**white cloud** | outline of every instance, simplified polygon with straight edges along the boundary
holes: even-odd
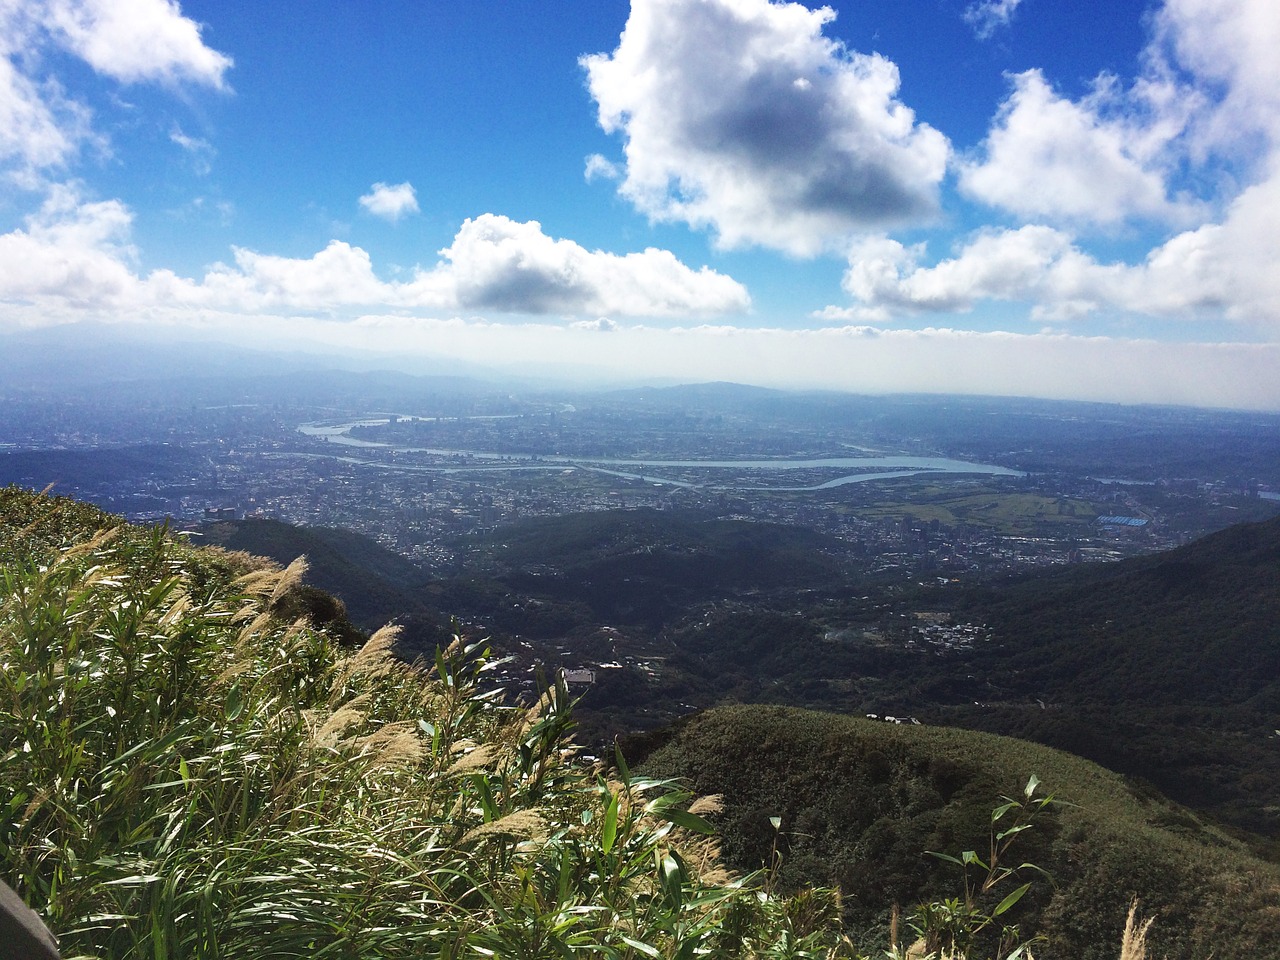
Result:
[[[359,197],[359,204],[371,214],[393,222],[408,214],[420,212],[414,187],[408,182],[392,185],[379,182],[372,185],[370,193]]]
[[[1183,100],[1181,113],[1165,99],[1159,120],[1149,111],[1133,112],[1133,95],[1122,95],[1110,78],[1100,78],[1092,96],[1076,103],[1055,93],[1038,69],[1012,76],[1013,88],[982,148],[983,158],[959,163],[959,187],[972,197],[1030,219],[1111,225],[1135,218],[1184,222],[1197,211],[1197,204],[1168,197],[1166,181],[1168,157],[1163,150],[1186,124],[1188,103]],[[1149,99],[1167,88],[1149,83],[1141,89]]]
[[[395,299],[395,285],[385,284],[376,277],[370,257],[365,251],[335,239],[311,258],[286,258],[238,248],[234,250],[234,266],[218,264],[207,273],[202,283],[189,285],[189,296],[195,303],[245,311],[268,310],[291,310],[333,313],[354,305],[382,304]]]
[[[225,86],[225,73],[233,64],[229,57],[206,46],[201,39],[199,25],[183,15],[177,3],[172,0],[43,0],[43,21],[58,41],[100,73],[122,82],[156,81],[170,83],[189,81],[220,89]]]
[[[747,311],[751,303],[745,288],[731,278],[705,267],[694,271],[668,251],[654,248],[623,255],[587,250],[572,241],[547,237],[536,221],[521,223],[499,215],[485,214],[464,223],[450,246],[440,252],[445,261],[432,270],[422,273],[410,286],[419,303],[512,313],[615,314],[634,316],[677,316]]]
[[[52,79],[39,84],[18,70],[9,58],[0,57],[0,165],[7,167],[26,185],[30,185],[37,170],[61,165],[91,136],[88,109],[66,97],[60,85]],[[5,25],[0,17],[0,30]]]
[[[588,183],[599,179],[612,180],[621,179],[622,173],[618,166],[600,154],[596,153],[588,156],[585,163],[584,178]]]
[[[175,125],[170,133],[170,140],[187,153],[194,171],[201,176],[207,175],[212,170],[212,160],[216,152],[211,144],[203,138],[192,137],[184,133],[181,128]]]
[[[1224,198],[1209,195],[1203,203],[1190,198],[1189,189],[1232,191],[1271,175],[1280,145],[1280,84],[1276,84],[1275,50],[1280,48],[1280,21],[1274,0],[1166,0],[1151,17],[1152,37],[1142,55],[1140,75],[1128,86],[1106,73],[1096,78],[1090,93],[1074,101],[1056,93],[1037,69],[1013,76],[1013,87],[981,149],[958,165],[960,188],[971,196],[1027,220],[1040,219],[1072,226],[1112,226],[1137,218],[1184,226],[1203,217]]]
[[[714,228],[721,246],[763,245],[800,255],[814,255],[838,239],[868,228],[916,222],[933,215],[949,149],[945,136],[916,120],[912,111],[897,99],[899,80],[896,65],[881,56],[851,52],[821,32],[834,15],[830,9],[758,0],[634,0],[627,26],[614,53],[582,58],[603,129],[624,134],[625,174],[619,191],[651,218]]]
[[[850,252],[850,265],[842,285],[860,304],[884,317],[896,312],[967,312],[980,300],[1025,299],[1040,291],[1047,272],[1073,251],[1068,237],[1049,227],[1032,226],[1017,230],[980,234],[958,256],[926,269],[917,264],[924,251],[922,246],[908,248],[889,238],[870,238],[855,245]]]
[[[1228,319],[1280,338],[1280,275],[1276,259],[1276,225],[1280,220],[1280,177],[1279,173],[1239,195],[1221,221],[1181,233],[1155,249],[1140,264],[1101,263],[1083,251],[1070,235],[1045,225],[1029,225],[1013,230],[980,232],[953,256],[932,266],[921,266],[922,247],[908,247],[886,238],[865,241],[853,247],[843,285],[857,303],[851,310],[833,309],[823,314],[831,319],[844,316],[883,319],[898,313],[971,310],[983,301],[1026,301],[1034,317],[1058,320],[1103,311],[1179,319]]]
[[[54,189],[39,211],[26,219],[26,227],[0,236],[0,306],[13,305],[38,308],[47,305],[93,310],[112,309],[137,296],[140,286],[130,264],[136,254],[128,239],[133,216],[119,200],[83,204],[74,188],[63,186]]]
[[[575,329],[600,333],[609,333],[614,332],[619,329],[618,324],[610,319],[605,317],[601,317],[594,320],[587,320],[574,322],[571,327]]]
[[[1158,66],[1167,55],[1186,68],[1213,99],[1212,108],[1196,119],[1195,145],[1199,150],[1235,153],[1243,143],[1261,159],[1280,144],[1280,85],[1276,81],[1276,52],[1280,47],[1280,16],[1273,0],[1167,0],[1156,15],[1157,40],[1151,58]]]
[[[983,40],[988,39],[997,29],[1007,26],[1022,0],[975,0],[963,11],[963,18],[974,30],[977,37]]]
[[[85,202],[70,187],[60,187],[21,229],[0,236],[0,327],[104,319],[193,326],[263,346],[307,343],[385,350],[390,342],[401,356],[451,357],[484,365],[559,370],[567,363],[617,381],[656,378],[702,381],[717,379],[776,386],[861,391],[920,391],[1001,394],[1280,409],[1280,344],[1158,343],[1154,341],[1041,334],[977,333],[948,329],[896,330],[860,325],[792,330],[717,325],[691,326],[626,325],[599,315],[576,322],[499,322],[425,316],[411,304],[425,292],[420,285],[381,282],[365,252],[337,240],[311,258],[291,259],[238,250],[233,264],[212,269],[199,281],[160,271],[139,277],[129,236],[131,214],[119,201]],[[489,240],[471,235],[475,222],[461,230],[448,258],[431,271],[440,310],[468,309],[466,297],[444,297],[457,269],[475,282],[529,272],[536,277],[572,265],[603,283],[614,282],[611,270],[651,268],[649,261],[593,253],[547,238],[533,225],[492,219]],[[1069,242],[1047,228],[980,237],[956,258],[965,262],[911,281],[899,297],[937,304],[946,295],[958,304],[984,294],[1016,295],[1020,286],[1033,286],[1039,270],[1071,290],[1066,265],[1077,256]],[[1246,240],[1253,225],[1230,219],[1219,228],[1188,233],[1149,264],[1149,291],[1183,273],[1206,251],[1216,260]],[[889,276],[869,282],[869,289],[885,291],[895,275],[902,281],[920,251],[880,240],[877,251]],[[1240,208],[1260,220],[1273,199],[1256,195]],[[1209,298],[1231,288],[1237,278],[1225,275],[1203,289]],[[606,300],[606,294],[587,286],[580,299]],[[1085,259],[1075,265],[1086,276],[1097,267]],[[1114,290],[1126,289],[1122,272],[1112,279]]]
[[[748,311],[751,302],[745,288],[731,278],[707,268],[692,270],[668,251],[654,249],[623,255],[588,250],[573,242],[547,237],[536,222],[520,223],[490,213],[465,222],[439,262],[402,283],[381,280],[367,252],[337,239],[310,258],[281,257],[236,247],[232,264],[214,264],[200,280],[161,270],[140,278],[133,269],[136,253],[128,240],[133,216],[120,201],[84,202],[70,187],[58,187],[25,228],[0,236],[0,315],[36,317],[42,309],[67,319],[103,311],[180,316],[186,311],[212,310],[249,315],[263,311],[348,317],[363,309],[404,310],[484,310],[515,314],[686,316]]]
[[[908,248],[889,239],[869,239],[852,249],[844,283],[855,304],[827,308],[820,317],[885,320],[897,314],[973,310],[986,301],[1026,302],[1032,318],[1060,321],[1083,315],[1130,315],[1187,320],[1231,320],[1266,336],[1280,337],[1280,272],[1276,224],[1280,222],[1280,85],[1275,83],[1274,50],[1280,46],[1280,20],[1272,0],[1169,0],[1153,15],[1154,35],[1143,56],[1143,72],[1128,88],[1106,74],[1096,79],[1091,93],[1073,102],[1054,91],[1038,70],[1018,74],[980,154],[959,163],[959,188],[973,197],[1011,212],[1027,223],[1019,229],[978,231],[949,257],[927,265],[923,246]],[[1100,226],[1114,230],[1134,219],[1173,228],[1145,257],[1133,262],[1106,262],[1090,254],[1076,234]],[[1177,184],[1225,194],[1197,200],[1176,191]]]
[[[94,133],[90,108],[70,95],[57,77],[44,73],[50,51],[65,50],[85,61],[95,72],[123,83],[148,81],[175,84],[185,81],[225,90],[225,74],[232,64],[231,59],[203,44],[197,24],[182,15],[178,5],[167,0],[9,0],[0,3],[0,168],[29,190],[41,186],[41,171],[67,165],[86,142],[105,146],[105,140]]]

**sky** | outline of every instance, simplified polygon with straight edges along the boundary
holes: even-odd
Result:
[[[724,381],[862,392],[948,392],[1280,410],[1280,5],[1273,0],[854,0],[826,5],[755,0],[272,0],[0,0],[0,334],[74,324],[260,347],[379,354],[403,369],[491,369],[602,383]]]

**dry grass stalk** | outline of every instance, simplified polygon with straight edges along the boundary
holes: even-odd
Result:
[[[308,563],[305,556],[300,556],[293,561],[280,575],[270,596],[270,602],[274,604],[290,591],[297,587],[301,582],[308,568]]]
[[[174,625],[187,613],[191,606],[190,597],[184,592],[177,595],[171,606],[160,619],[159,624],[165,627]]]
[[[283,572],[274,566],[250,571],[234,580],[234,585],[242,592],[250,596],[261,597],[269,596],[274,590]]]
[[[224,563],[230,570],[242,576],[266,570],[271,571],[278,571],[279,567],[275,562],[263,556],[255,555],[243,550],[230,550],[220,546],[202,544],[200,548],[202,553],[215,557]]]
[[[231,663],[216,676],[214,680],[214,687],[217,688],[224,686],[237,677],[249,671],[253,665],[251,661],[246,659],[240,659]]]
[[[714,794],[696,799],[689,808],[689,813],[699,816],[713,815],[724,811],[723,795]]]
[[[461,775],[489,770],[497,752],[492,746],[486,744],[476,748],[458,758],[445,772],[445,776]]]
[[[335,746],[344,739],[350,730],[364,723],[368,716],[362,707],[353,702],[337,710],[318,728],[313,736],[313,741],[317,746],[328,747]]]
[[[392,650],[400,631],[399,626],[387,625],[376,631],[357,652],[339,663],[333,686],[335,692],[341,691],[350,680],[356,677],[374,678],[387,675],[391,671],[394,661]]]
[[[56,562],[60,564],[70,562],[76,558],[95,551],[109,543],[120,536],[124,527],[115,527],[101,530],[89,539],[71,546],[63,551]],[[23,530],[31,529],[37,524],[33,523]]]
[[[425,748],[417,734],[416,722],[412,721],[398,721],[383,725],[372,733],[358,740],[360,750],[372,754],[375,764],[384,765],[413,763],[423,759],[426,754]]]
[[[702,883],[713,886],[725,886],[739,878],[726,868],[723,862],[721,846],[718,840],[711,836],[697,836],[687,843],[681,845],[681,853],[692,872]]]
[[[241,630],[234,645],[237,651],[242,651],[251,644],[253,640],[257,638],[262,631],[273,624],[275,620],[269,612],[262,611],[257,613],[253,620]]]
[[[466,833],[460,841],[465,844],[492,837],[504,837],[519,840],[537,840],[547,837],[547,825],[543,818],[534,810],[519,810],[493,821],[479,825]]]
[[[541,718],[553,701],[555,694],[554,689],[547,689],[525,712],[519,726],[519,735],[522,736],[530,730]]]
[[[1123,934],[1120,960],[1147,960],[1148,954],[1146,939],[1148,931],[1154,922],[1154,918],[1148,918],[1140,923],[1137,920],[1138,901],[1135,899],[1131,904],[1128,914],[1125,929]]]

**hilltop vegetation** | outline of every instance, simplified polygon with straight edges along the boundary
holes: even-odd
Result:
[[[471,577],[485,577],[558,603],[583,604],[598,622],[633,624],[657,629],[691,605],[745,595],[765,598],[807,589],[834,588],[850,570],[848,545],[806,529],[776,524],[725,520],[694,511],[671,512],[642,509],[525,519],[462,545],[462,567]]]
[[[941,900],[904,912],[902,928],[842,929],[840,897],[804,877],[848,883],[838,870],[813,870],[818,855],[840,865],[850,843],[863,845],[846,917],[883,916],[890,898],[945,889],[907,863],[904,845],[919,839],[956,851],[989,822],[989,806],[1010,775],[1042,762],[1085,802],[1110,796],[1090,785],[1102,772],[1010,746],[1008,771],[978,735],[932,732],[904,753],[904,730],[813,716],[715,713],[686,727],[649,760],[652,769],[695,763],[694,779],[725,782],[724,840],[729,858],[750,870],[758,812],[778,817],[788,849],[781,870],[729,874],[700,811],[715,811],[672,781],[585,766],[567,740],[572,721],[564,687],[551,687],[535,705],[506,706],[479,686],[485,657],[454,646],[418,667],[392,659],[390,630],[349,651],[298,603],[302,564],[282,570],[246,554],[194,548],[71,501],[0,488],[0,652],[5,668],[0,677],[0,858],[4,878],[47,919],[68,957],[562,957],[579,954],[621,959],[710,956],[868,960],[868,953],[901,960],[917,926],[932,947],[969,943],[1013,905]],[[1197,827],[1191,846],[1214,857],[1202,905],[1173,926],[1167,944],[1244,946],[1271,933],[1275,878],[1228,839]],[[1058,897],[1033,890],[1024,919],[1092,945],[1082,957],[1115,955],[1130,873],[1111,877],[1106,859],[1091,875],[1100,911],[1091,930],[1075,929],[1054,912]],[[905,799],[920,822],[929,820],[930,790],[944,790],[949,809],[932,833],[883,834],[880,848],[855,839],[856,813],[901,809]],[[1027,851],[1052,854],[1065,842],[1087,864],[1096,838],[1063,816],[1036,829]],[[831,816],[819,839],[844,843],[803,857],[801,832]],[[1172,842],[1149,826],[1154,872],[1187,866],[1163,856]],[[854,781],[812,772],[856,770],[860,790],[827,809]],[[1238,923],[1229,935],[1206,919],[1215,909]],[[1146,798],[1158,816],[1186,817],[1158,798]],[[744,814],[742,785],[755,789],[753,814]],[[1228,882],[1237,900],[1222,904],[1215,892]],[[1006,948],[1035,933],[1028,926],[1010,935]],[[987,757],[981,770],[957,743]]]
[[[1150,937],[1157,957],[1264,956],[1280,938],[1280,867],[1150,787],[1065,753],[975,731],[909,726],[766,706],[718,708],[627,744],[633,769],[593,769],[576,758],[567,691],[554,685],[537,704],[507,704],[484,678],[484,653],[455,646],[414,667],[391,657],[395,631],[362,634],[338,601],[302,581],[302,564],[282,569],[248,553],[194,547],[69,500],[0,488],[0,731],[0,857],[5,879],[44,915],[69,955],[112,957],[348,956],[683,956],[897,958],[919,929],[934,949],[953,942],[970,958],[1001,956],[1029,937],[1039,958],[1113,958],[1131,899],[1159,919]],[[1152,618],[1162,581],[1190,627],[1159,644],[1176,679],[1198,639],[1193,614],[1219,596],[1251,616],[1274,600],[1255,577],[1276,566],[1274,523],[1230,532],[1175,556],[1066,573],[1038,589],[1031,580],[968,596],[955,612],[986,610],[1000,632],[1031,623],[1033,604],[1058,621],[1144,595]],[[731,637],[743,690],[767,697],[762,676],[790,676],[788,696],[813,689],[796,671],[812,671],[839,644],[792,610],[725,610],[679,642],[684,664],[728,662]],[[739,557],[770,549],[771,533],[715,524],[649,528],[659,519],[645,514],[573,525],[537,577],[571,582],[570,568],[611,570],[621,546],[720,556],[730,579]],[[1066,804],[1044,807],[1003,863],[1036,863],[1052,880],[1024,866],[966,904],[959,864],[924,853],[985,855],[999,796],[1018,797],[1035,774]],[[1006,642],[982,652],[986,658],[1021,657],[1007,681],[1023,697],[1058,682],[1062,697],[1120,696],[1124,680],[1071,687],[1053,659],[1080,637],[1063,626],[1039,647],[1040,660]],[[360,543],[313,533],[305,546],[341,572],[344,549],[369,552],[371,583],[395,582],[412,596],[412,569]],[[522,535],[488,545],[490,569],[506,578],[529,566],[544,530],[532,523]],[[1229,676],[1242,709],[1271,710],[1273,677]],[[778,544],[776,558],[813,549],[809,572],[835,577],[841,563],[804,535]],[[1270,633],[1227,630],[1222,650],[1265,663]],[[1154,652],[1112,637],[1091,652],[1134,671]],[[1135,686],[1134,709],[1159,708],[1175,681]],[[1185,709],[1207,711],[1231,689],[1211,686]],[[693,796],[721,795],[710,829]],[[294,534],[248,523],[264,547]],[[881,683],[898,668],[885,658]]]
[[[407,661],[432,652],[437,645],[449,643],[443,617],[423,602],[424,573],[414,564],[365,535],[342,529],[301,527],[269,519],[247,518],[241,520],[212,522],[201,527],[199,542],[264,557],[284,566],[301,556],[307,557],[309,586],[341,600],[343,614],[357,629],[370,632],[394,620],[400,628],[396,647]]]
[[[430,667],[409,667],[390,658],[391,634],[380,631],[357,652],[345,652],[322,629],[279,615],[303,568],[265,568],[241,556],[190,549],[157,531],[129,527],[77,504],[9,489],[0,491],[3,598],[0,602],[0,859],[4,877],[49,922],[67,957],[563,957],[579,951],[610,958],[741,956],[854,956],[839,936],[831,897],[814,891],[798,905],[725,881],[702,819],[687,810],[690,797],[673,786],[634,778],[624,770],[609,778],[576,761],[566,738],[570,720],[562,686],[527,708],[504,707],[476,686],[484,661],[456,649],[439,653]]]
[[[1020,923],[1048,938],[1035,949],[1036,957],[1087,960],[1108,958],[1132,896],[1159,919],[1152,933],[1153,955],[1171,958],[1271,956],[1280,940],[1280,868],[1252,857],[1243,845],[1150,790],[1071,755],[1016,740],[961,730],[906,725],[767,706],[732,706],[697,714],[665,732],[633,740],[627,751],[634,763],[651,776],[685,778],[696,792],[722,794],[725,810],[717,820],[726,859],[736,869],[761,868],[779,859],[778,878],[785,888],[832,883],[843,889],[846,918],[856,930],[887,925],[889,905],[945,896],[955,886],[957,867],[922,853],[988,849],[990,796],[1021,797],[1021,786],[1036,773],[1065,804],[1052,806],[1018,841],[1016,862],[1029,861],[1047,870],[1053,881],[1038,880],[1021,902]],[[1020,881],[1036,879],[1035,871],[1023,870]],[[777,831],[768,821],[780,817]]]

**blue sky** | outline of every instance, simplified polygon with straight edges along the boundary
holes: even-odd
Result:
[[[927,390],[1280,409],[1280,116],[1280,8],[1271,0],[869,0],[819,4],[726,0],[252,2],[202,0],[0,0],[0,332],[91,321],[250,344],[386,354],[406,368],[444,361],[612,381],[722,380],[871,392]]]

